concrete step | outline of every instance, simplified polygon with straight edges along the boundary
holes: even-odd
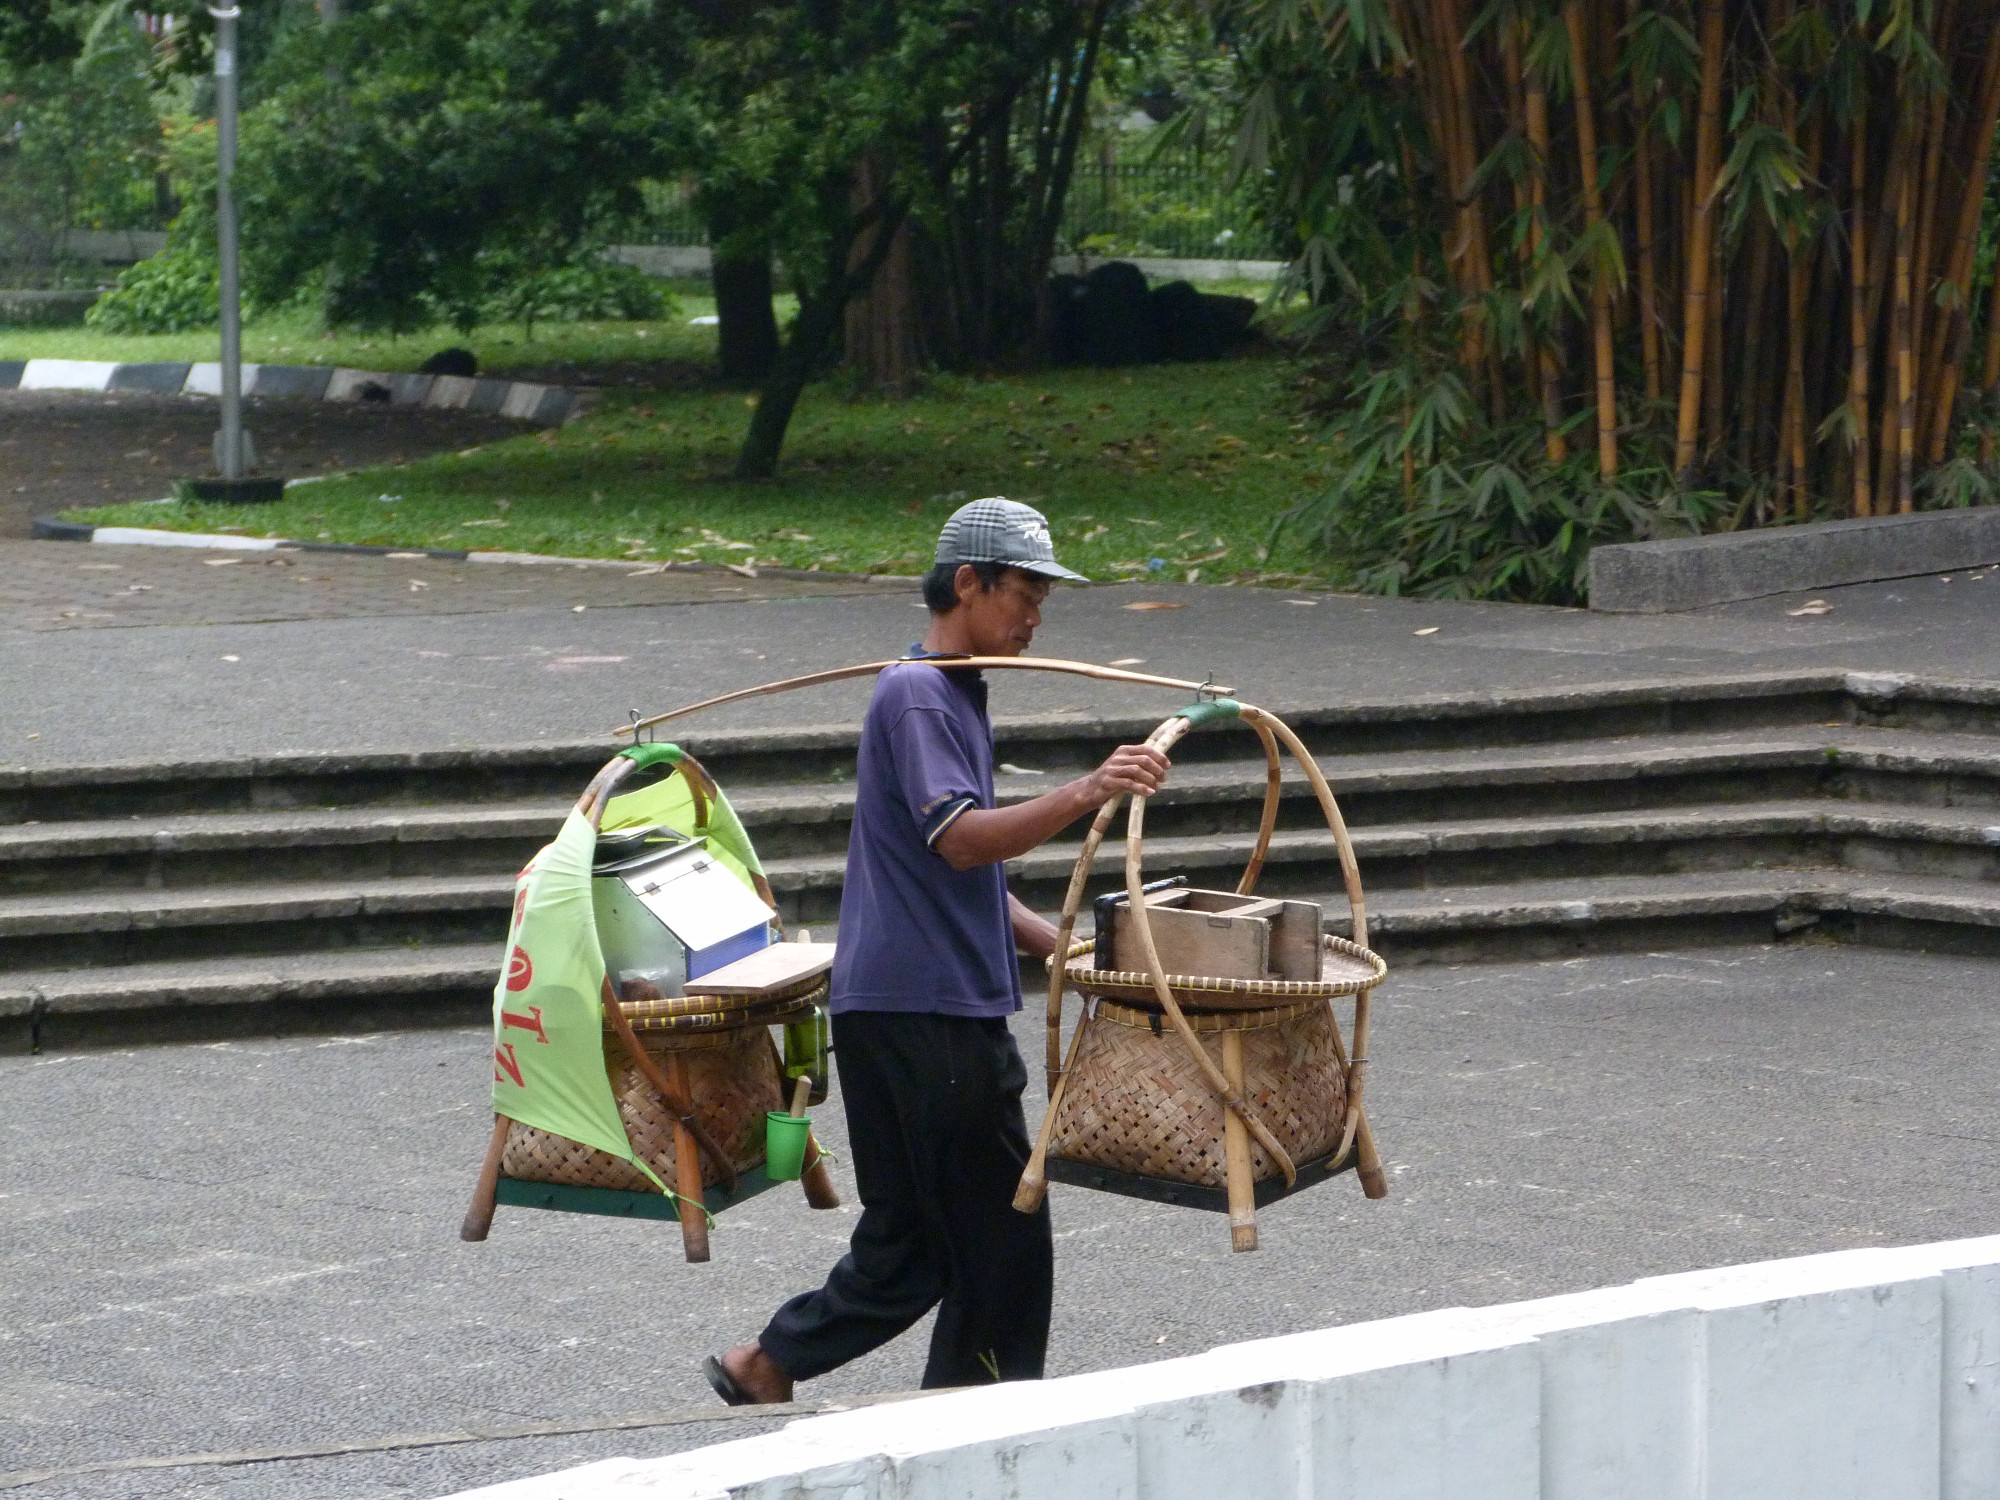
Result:
[[[134,889],[0,899],[0,974],[57,969],[89,969],[239,955],[379,949],[441,943],[500,942],[512,896],[512,876],[486,874],[474,876],[415,876],[384,880],[218,885],[183,891]]]
[[[28,970],[0,976],[0,1052],[23,1052],[42,1046],[115,1045],[164,1038],[466,1023],[487,1013],[501,956],[498,942],[380,950],[316,951],[302,954],[237,956],[81,970]]]
[[[1933,808],[1802,800],[1356,827],[1351,836],[1369,889],[1375,893],[1451,885],[1489,885],[1554,876],[1596,877],[1784,866],[1842,868],[2000,883],[2000,818],[1984,808]],[[499,867],[447,874],[389,873],[307,879],[312,863],[270,857],[264,879],[207,884],[106,886],[0,896],[0,972],[62,964],[96,966],[232,952],[247,946],[266,952],[499,938],[518,857]],[[1246,817],[1230,833],[1156,834],[1150,812],[1145,854],[1149,873],[1179,873],[1215,884],[1234,885],[1254,839]],[[767,859],[767,870],[788,921],[824,923],[837,917],[845,854],[830,852]],[[1333,842],[1323,827],[1283,828],[1273,838],[1260,887],[1276,894],[1335,888],[1339,878]],[[1021,898],[1041,907],[1060,903],[1081,841],[1065,838],[1010,863],[1010,880]],[[1097,857],[1097,888],[1114,888],[1120,881],[1124,844],[1116,826]],[[550,818],[524,840],[519,827],[543,816],[518,810],[486,820],[491,828],[508,828],[529,851],[554,828]],[[450,827],[415,818],[414,834],[437,834],[459,857],[488,848],[492,840],[450,843]],[[424,837],[377,846],[424,870]],[[250,864],[267,858],[251,845]]]
[[[1572,745],[1323,757],[1322,762],[1352,828],[1408,823],[1443,826],[1469,820],[1810,797],[2000,808],[2000,746],[1982,737],[1852,729],[1816,738],[1778,730],[1717,737],[1659,736],[1586,742]],[[375,879],[414,874],[513,871],[551,834],[570,803],[564,799],[197,813],[174,816],[32,822],[0,827],[0,893],[301,879]],[[773,861],[843,854],[852,812],[851,783],[745,787],[731,793],[761,851]],[[1233,834],[1254,821],[1266,774],[1261,762],[1240,759],[1183,764],[1149,809],[1149,827],[1160,837]],[[1288,764],[1279,827],[1311,829],[1321,823],[1304,776]],[[1058,782],[1052,775],[1003,775],[999,788],[1003,803],[1030,798]]]

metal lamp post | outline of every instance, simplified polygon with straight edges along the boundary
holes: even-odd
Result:
[[[221,426],[215,442],[217,467],[225,481],[240,481],[253,461],[250,442],[242,424],[239,228],[232,187],[237,151],[237,26],[240,10],[234,5],[224,8],[209,7],[217,28],[214,58],[217,107],[218,182],[217,202],[221,337]]]

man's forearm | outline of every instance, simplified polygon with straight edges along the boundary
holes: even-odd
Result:
[[[967,809],[939,836],[934,847],[954,869],[963,870],[1016,858],[1040,845],[1081,816],[1095,809],[1101,799],[1094,796],[1092,778],[1082,777],[1026,802],[994,809]]]
[[[1057,928],[1045,918],[1033,911],[1009,891],[1008,899],[1011,924],[1017,950],[1035,957],[1045,958],[1053,952],[1057,935]]]

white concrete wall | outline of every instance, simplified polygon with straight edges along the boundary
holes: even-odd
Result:
[[[1481,1309],[1453,1309],[1216,1349],[1200,1356],[1058,1380],[995,1387],[797,1421],[777,1433],[649,1461],[619,1459],[471,1492],[458,1500],[1108,1500],[2000,1500],[2000,1237],[1890,1250],[1861,1250],[1659,1278],[1601,1291]]]

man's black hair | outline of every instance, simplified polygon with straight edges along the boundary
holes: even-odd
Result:
[[[925,605],[934,613],[947,613],[959,605],[954,581],[959,563],[938,563],[927,571],[922,580],[922,594]],[[997,587],[1008,566],[1005,562],[979,561],[962,565],[971,567],[979,581],[981,593],[990,592]]]

